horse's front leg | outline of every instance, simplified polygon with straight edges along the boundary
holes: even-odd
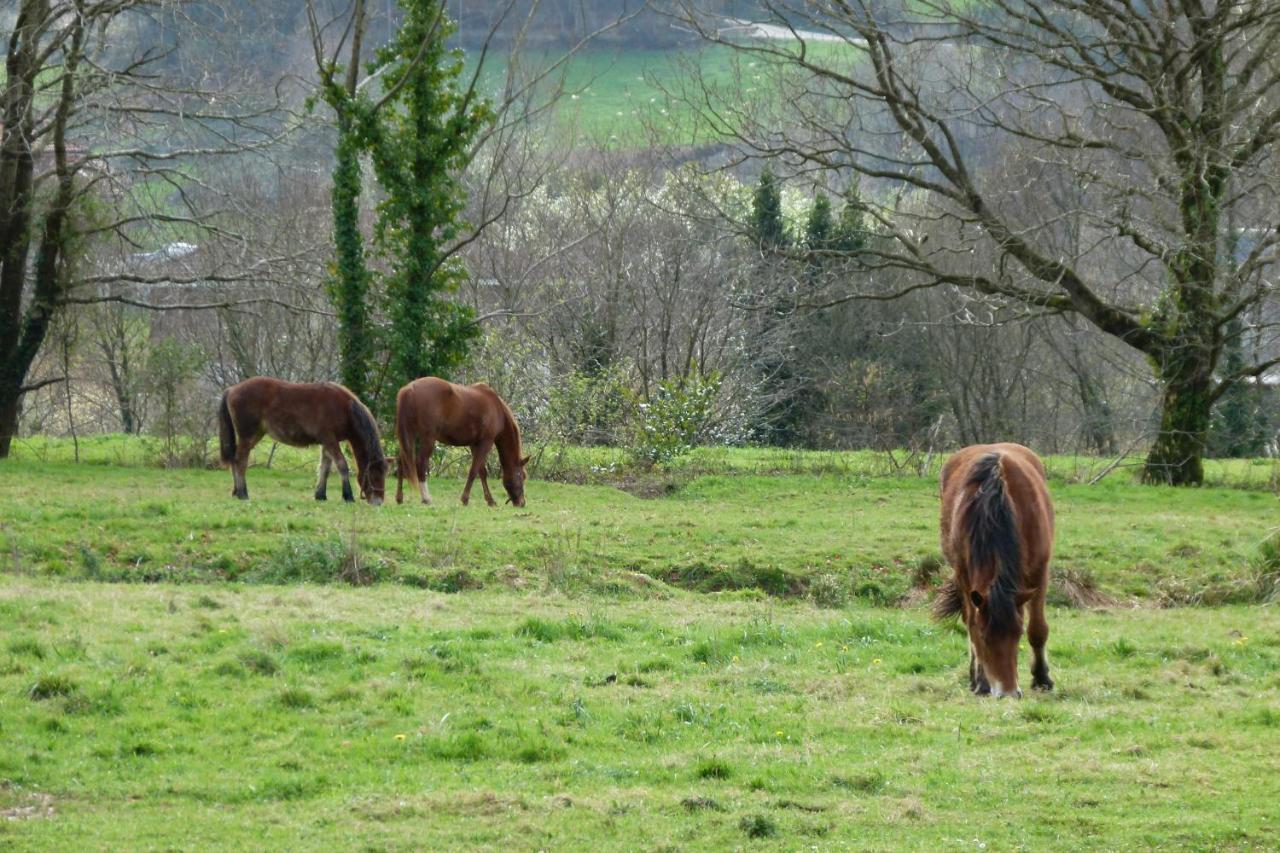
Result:
[[[355,498],[351,487],[349,467],[339,443],[335,441],[323,444],[324,450],[333,461],[342,477],[342,494],[344,502],[354,502]]]
[[[977,695],[988,695],[992,692],[982,664],[978,659],[971,643],[970,650],[970,682],[971,690]]]
[[[1029,603],[1028,638],[1034,657],[1032,669],[1033,689],[1053,690],[1053,682],[1049,675],[1049,670],[1045,648],[1049,631],[1044,610],[1046,591],[1044,587],[1048,584],[1043,584]],[[1048,577],[1046,572],[1042,577]]]
[[[482,458],[479,469],[479,476],[483,492],[486,502],[490,507],[497,505],[490,491],[487,481],[487,460]]]
[[[491,442],[472,446],[472,453],[473,457],[468,476],[461,498],[462,505],[468,505],[471,488],[475,479],[483,473],[486,456],[492,446]],[[486,497],[492,505],[492,499],[485,486]]]
[[[317,480],[314,496],[317,501],[323,501],[327,500],[327,480],[329,476],[332,463],[331,457],[327,451],[322,448],[320,455]]]

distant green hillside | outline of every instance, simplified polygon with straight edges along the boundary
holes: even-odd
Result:
[[[741,94],[764,109],[776,100],[776,88],[770,85],[764,73],[765,62],[726,47],[711,46],[697,49],[679,50],[586,51],[572,59],[563,80],[569,93],[556,109],[556,126],[573,132],[579,142],[635,147],[657,143],[675,145],[703,144],[713,140],[707,128],[700,127],[696,114],[686,100],[702,82],[716,89],[732,90],[741,78]],[[858,55],[844,44],[809,44],[810,54],[835,63],[856,61]],[[505,72],[505,66],[495,65],[491,72],[495,81]]]

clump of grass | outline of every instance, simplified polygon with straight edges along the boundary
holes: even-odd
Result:
[[[59,674],[50,674],[41,676],[27,688],[26,694],[32,701],[43,701],[58,697],[69,697],[75,695],[79,689],[77,684],[67,676]]]
[[[1052,706],[1041,703],[1026,702],[1021,705],[1020,712],[1022,719],[1028,722],[1044,724],[1055,723],[1061,719],[1061,712]]]
[[[1275,529],[1259,544],[1257,556],[1252,562],[1252,571],[1251,584],[1252,600],[1258,603],[1273,603],[1280,602],[1280,529]]]
[[[245,668],[240,661],[234,659],[222,660],[213,668],[213,672],[217,675],[222,676],[239,678],[244,676],[246,672]]]
[[[289,659],[308,665],[318,665],[340,660],[346,655],[346,649],[342,644],[335,641],[317,640],[299,644],[291,647],[286,654]]]
[[[912,574],[912,584],[917,587],[924,588],[931,586],[935,578],[940,576],[945,567],[945,563],[940,555],[934,554],[930,554],[919,557]]]
[[[193,601],[192,606],[198,608],[214,610],[222,609],[223,605],[215,598],[207,594],[201,594]]]
[[[9,652],[16,656],[21,656],[33,658],[38,660],[42,660],[46,657],[46,652],[42,644],[34,638],[26,637],[19,637],[10,641],[7,647]]]
[[[717,637],[710,637],[695,642],[690,651],[690,655],[695,662],[711,665],[718,665],[728,661],[731,656],[727,645]]]
[[[726,808],[713,798],[700,796],[695,797],[688,797],[681,800],[681,806],[690,812],[705,811],[725,812]]]
[[[526,741],[517,746],[514,752],[515,759],[521,763],[528,764],[546,763],[563,759],[566,754],[565,748],[542,739]]]
[[[797,597],[807,594],[810,579],[779,567],[771,565],[758,565],[744,558],[734,567],[714,566],[701,562],[683,566],[673,567],[658,575],[667,584],[698,592],[719,592],[756,589],[773,596],[782,597]]]
[[[723,780],[729,779],[733,774],[733,769],[728,763],[718,758],[712,758],[699,761],[694,769],[695,778]]]
[[[299,687],[286,687],[277,696],[277,702],[283,707],[295,710],[301,710],[313,708],[316,704],[314,696],[308,691]]]
[[[1046,595],[1046,602],[1052,606],[1068,608],[1090,608],[1110,606],[1113,602],[1111,598],[1100,591],[1093,573],[1087,568],[1062,568],[1054,567],[1050,575],[1049,589]]]
[[[832,777],[832,783],[839,787],[865,794],[874,794],[883,791],[888,783],[884,774],[877,769],[870,772],[846,776],[840,775]]]
[[[427,742],[426,751],[429,756],[446,761],[473,762],[486,758],[490,753],[490,748],[483,736],[476,732],[466,732],[461,734],[445,737],[438,737]]]
[[[273,656],[262,650],[255,649],[244,651],[238,656],[238,660],[247,670],[256,674],[270,676],[279,672],[280,666]]]
[[[345,543],[334,536],[322,539],[299,537],[287,537],[280,549],[259,568],[245,576],[248,580],[261,583],[328,583],[339,582],[362,586],[378,582],[390,573],[384,560],[366,557],[354,539]]]
[[[563,640],[583,640],[597,638],[616,640],[621,639],[622,634],[616,627],[597,617],[586,620],[571,617],[563,620],[549,620],[538,617],[528,617],[515,631],[516,635],[547,643]]]
[[[775,821],[766,815],[760,814],[743,816],[739,822],[739,827],[749,838],[768,838],[778,836],[778,827]]]

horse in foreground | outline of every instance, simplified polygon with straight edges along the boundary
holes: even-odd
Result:
[[[516,507],[524,506],[525,467],[530,457],[523,457],[518,424],[509,407],[487,384],[459,385],[434,377],[424,377],[405,385],[397,394],[396,427],[399,448],[396,501],[403,503],[403,480],[406,475],[419,490],[424,504],[432,503],[427,482],[430,460],[437,442],[471,448],[472,462],[460,502],[467,505],[474,480],[479,476],[486,502],[491,506],[496,505],[487,484],[486,461],[490,450],[496,446],[502,471],[502,480],[510,501]]]
[[[1021,696],[1017,680],[1017,648],[1023,631],[1022,607],[1030,605],[1026,629],[1034,657],[1031,671],[1033,688],[1052,690],[1045,650],[1048,630],[1044,609],[1055,518],[1042,462],[1032,451],[1018,444],[1006,443],[965,447],[947,460],[941,472],[941,545],[955,574],[943,587],[933,608],[938,619],[960,614],[970,636],[970,686],[974,693]]]
[[[254,377],[231,387],[222,396],[219,407],[221,458],[232,470],[234,480],[233,497],[248,499],[245,474],[251,449],[266,435],[284,444],[301,447],[319,444],[323,448],[314,498],[325,501],[330,466],[336,466],[341,474],[344,501],[354,501],[348,466],[340,445],[344,440],[349,443],[356,461],[361,496],[376,506],[383,502],[387,466],[376,422],[369,411],[350,390],[335,383],[298,384],[269,377]]]

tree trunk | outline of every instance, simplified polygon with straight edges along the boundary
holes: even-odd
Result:
[[[1162,405],[1160,432],[1148,454],[1143,473],[1143,481],[1150,483],[1176,485],[1199,485],[1204,480],[1203,459],[1207,445],[1212,404],[1212,380],[1209,372],[1198,370],[1180,376],[1166,377]]]
[[[10,452],[12,439],[16,436],[21,407],[20,403],[21,397],[20,393],[11,393],[7,388],[0,391],[0,459],[7,458]]]

